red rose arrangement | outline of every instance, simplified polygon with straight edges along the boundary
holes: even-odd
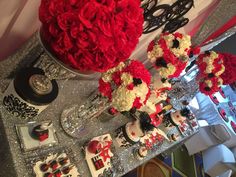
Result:
[[[102,74],[102,75],[99,81],[99,90],[102,95],[109,98],[113,106],[116,110],[120,112],[124,111],[128,111],[133,108],[137,108],[138,109],[142,107],[146,102],[150,94],[149,86],[151,81],[151,76],[148,70],[144,66],[141,62],[134,60],[127,60],[125,63],[121,62],[117,67],[113,68]]]
[[[166,78],[167,79],[171,78],[178,77],[185,68],[189,60],[189,55],[195,54],[199,52],[199,50],[192,50],[191,47],[191,41],[190,36],[181,34],[177,32],[172,34],[167,33],[163,33],[150,43],[147,50],[148,54],[148,58],[150,62],[154,65],[157,70],[162,78]]]
[[[217,53],[213,51],[210,52],[208,51],[203,54],[199,55],[198,60],[197,58],[196,64],[198,65],[199,71],[199,75],[197,76],[199,81],[199,88],[201,92],[207,95],[211,95],[218,91],[219,91],[220,87],[223,83],[223,79],[221,77],[225,70],[223,59],[222,55]]]
[[[221,75],[221,77],[223,80],[224,85],[226,85],[234,83],[236,80],[236,69],[235,71],[236,65],[236,56],[231,54],[223,53],[220,54],[224,57],[223,58],[225,68],[225,72]]]
[[[82,71],[90,71],[88,70],[103,72],[118,65],[122,61],[126,60],[134,49],[142,33],[143,17],[143,11],[140,7],[140,0],[73,0],[42,0],[39,10],[39,18],[42,23],[41,36],[43,41],[56,57],[64,63],[75,69],[78,69]]]

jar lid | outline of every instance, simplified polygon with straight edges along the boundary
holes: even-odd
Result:
[[[37,105],[46,105],[50,103],[54,100],[55,100],[58,94],[58,85],[56,81],[54,80],[49,81],[51,82],[50,90],[49,92],[45,92],[41,94],[39,93],[41,92],[36,92],[35,88],[33,88],[30,79],[32,79],[32,76],[37,75],[44,75],[44,71],[42,69],[36,68],[24,68],[19,72],[18,72],[14,80],[14,87],[17,94],[24,100],[32,104]]]

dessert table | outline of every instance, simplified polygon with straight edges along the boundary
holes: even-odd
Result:
[[[85,160],[85,156],[83,152],[83,145],[92,138],[103,134],[110,133],[114,141],[114,153],[115,155],[113,163],[115,170],[114,176],[121,176],[161,153],[165,153],[180,145],[188,138],[195,133],[196,133],[197,129],[189,129],[188,134],[181,134],[177,128],[172,129],[169,133],[178,133],[180,138],[176,141],[165,141],[149,151],[147,156],[143,160],[139,160],[132,154],[138,145],[134,145],[128,148],[118,147],[114,139],[115,135],[114,130],[132,120],[120,114],[114,117],[109,116],[104,113],[96,119],[90,120],[86,123],[86,129],[80,137],[76,139],[72,138],[65,133],[60,124],[61,113],[66,107],[83,102],[97,87],[97,77],[92,78],[77,78],[61,80],[57,80],[59,87],[59,94],[55,101],[45,110],[38,116],[31,120],[25,120],[15,117],[6,111],[2,104],[2,94],[0,94],[0,98],[1,102],[0,107],[0,152],[1,160],[0,164],[1,174],[4,174],[4,177],[12,177],[16,176],[23,177],[27,177],[34,176],[33,171],[33,165],[38,157],[44,157],[51,153],[57,153],[62,151],[66,151],[71,156],[81,175],[87,177],[91,176],[90,172]],[[44,52],[44,51],[39,42],[37,34],[35,34],[17,53],[0,63],[0,92],[4,92],[11,81],[21,68],[34,65],[36,60],[40,58]],[[20,146],[20,142],[16,129],[16,125],[25,124],[30,121],[35,121],[40,122],[45,120],[51,120],[56,131],[56,135],[58,143],[52,146],[37,148],[39,149],[24,152]],[[194,44],[197,45],[204,41],[213,31],[222,25],[233,16],[235,7],[231,4],[236,3],[232,0],[223,0],[219,5],[206,22],[198,33],[194,38]],[[202,50],[207,50],[216,44],[218,40],[216,41],[212,41]],[[230,10],[230,13],[226,17],[225,12]],[[224,36],[229,36],[233,34],[231,33]]]
[[[165,141],[149,151],[147,156],[142,160],[137,160],[133,154],[138,145],[134,145],[128,148],[118,147],[115,141],[115,130],[126,123],[133,120],[120,114],[114,117],[109,116],[104,113],[96,119],[90,120],[86,123],[86,128],[78,139],[72,138],[65,133],[60,124],[60,119],[62,111],[69,106],[80,103],[87,98],[89,94],[97,88],[97,81],[96,77],[92,79],[81,78],[60,80],[57,81],[59,86],[59,94],[55,101],[49,105],[50,106],[38,116],[31,120],[25,120],[15,117],[6,111],[2,104],[2,95],[1,93],[0,120],[0,133],[1,143],[0,147],[1,159],[1,172],[5,176],[13,177],[14,176],[24,177],[33,176],[33,164],[38,157],[45,156],[50,153],[56,153],[65,150],[73,159],[81,176],[90,176],[90,172],[85,160],[85,156],[83,152],[83,144],[96,136],[110,133],[113,139],[115,152],[114,161],[115,171],[114,176],[121,176],[161,153],[165,152],[175,147],[197,131],[197,129],[193,130],[194,129],[189,130],[187,135],[181,134],[175,127],[170,131],[177,133],[181,136],[177,141]],[[56,135],[59,143],[50,147],[42,147],[38,149],[24,152],[21,148],[19,138],[17,134],[16,127],[18,125],[24,124],[31,121],[41,122],[45,120],[51,120],[56,131]],[[43,50],[38,43],[36,36],[33,36],[26,46],[8,60],[3,61],[0,65],[1,75],[1,83],[0,87],[2,92],[4,91],[18,70],[24,66],[29,66],[34,64],[34,60],[40,57],[43,52]]]

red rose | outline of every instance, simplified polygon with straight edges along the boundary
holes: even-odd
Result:
[[[142,104],[141,102],[140,104],[140,97],[136,97],[133,103],[133,106],[131,107],[135,107],[137,109],[141,108]]]
[[[200,47],[196,47],[191,50],[193,53],[193,55],[195,55],[199,54],[201,50],[200,51]]]
[[[145,105],[147,101],[151,94],[151,90],[149,89],[145,99],[144,103]]]
[[[66,12],[66,8],[65,10],[66,5],[65,1],[51,0],[49,3],[48,10],[51,16],[54,17],[55,17],[62,13]]]
[[[134,84],[132,83],[128,85],[127,88],[129,90],[133,90],[134,86]]]
[[[49,1],[47,0],[42,0],[41,4],[39,8],[39,18],[42,23],[47,23],[51,21],[52,19],[52,17],[49,11],[48,12]]]
[[[123,9],[126,9],[121,12],[122,13],[123,13],[125,18],[130,22],[135,22],[140,21],[140,17],[143,12],[143,9],[139,8],[138,8],[140,4],[139,5],[138,1],[132,1],[122,0],[118,2],[122,7],[121,3],[122,4],[123,2],[123,6],[125,3],[126,8],[123,7]],[[143,21],[142,22],[143,24]]]
[[[52,24],[54,25],[50,24],[49,28],[49,32],[52,36],[53,37],[57,37],[59,35],[60,31],[59,27],[57,27],[57,25]]]
[[[59,26],[61,30],[66,31],[71,28],[71,26],[75,25],[77,22],[77,16],[72,12],[65,12],[65,13],[58,15],[57,18],[58,26]]]
[[[99,90],[102,95],[108,97],[110,99],[111,99],[112,93],[111,85],[110,84],[105,82],[101,79],[99,81]]]
[[[151,80],[151,76],[149,72],[141,62],[136,60],[132,60],[130,64],[124,69],[124,72],[127,72],[131,74],[134,78],[138,78],[145,82],[148,86],[150,84]]]
[[[152,51],[155,44],[155,42],[153,41],[151,41],[148,46],[147,52],[148,51]]]
[[[59,35],[57,39],[52,43],[52,48],[55,52],[56,50],[56,52],[59,56],[64,54],[66,51],[64,49],[63,39],[63,35]]]
[[[89,29],[93,27],[92,21],[93,23],[94,19],[95,17],[96,19],[96,13],[98,9],[98,7],[95,2],[88,2],[86,3],[85,1],[85,3],[81,8],[78,13],[78,16],[81,23],[83,23],[83,24],[86,28],[90,28]]]
[[[118,86],[120,86],[122,82],[121,78],[121,74],[123,74],[119,71],[118,71],[114,73],[112,77],[113,82]]]
[[[223,58],[225,69],[224,73],[221,76],[223,80],[224,85],[231,84],[235,82],[236,80],[236,74],[235,70],[236,66],[236,56],[235,56],[231,54],[224,53],[222,54],[221,54]]]
[[[172,34],[176,37],[174,38],[178,38],[182,39],[183,38],[183,34],[179,33],[180,32],[176,32]]]
[[[182,62],[181,60],[177,60],[175,61],[177,62],[173,63],[176,69],[176,71],[171,75],[168,77],[171,78],[178,77],[182,72],[185,68],[187,64],[186,62]]]
[[[78,48],[83,50],[83,49],[87,50],[85,49],[89,49],[93,48],[93,45],[95,45],[93,42],[94,39],[95,42],[95,38],[93,39],[93,35],[94,36],[91,32],[90,34],[90,31],[86,31],[78,33],[77,37],[78,35],[78,37],[76,41],[76,45]]]

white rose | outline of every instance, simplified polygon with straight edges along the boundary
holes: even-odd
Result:
[[[135,100],[136,96],[135,97],[135,92],[129,90],[125,87],[122,86],[118,87],[114,92],[113,90],[112,97],[112,106],[116,109],[121,112],[124,111],[128,111],[132,108],[134,100]]]
[[[126,86],[133,82],[133,76],[131,74],[127,73],[122,73],[121,78],[121,80],[124,82],[122,83],[125,87]]]

